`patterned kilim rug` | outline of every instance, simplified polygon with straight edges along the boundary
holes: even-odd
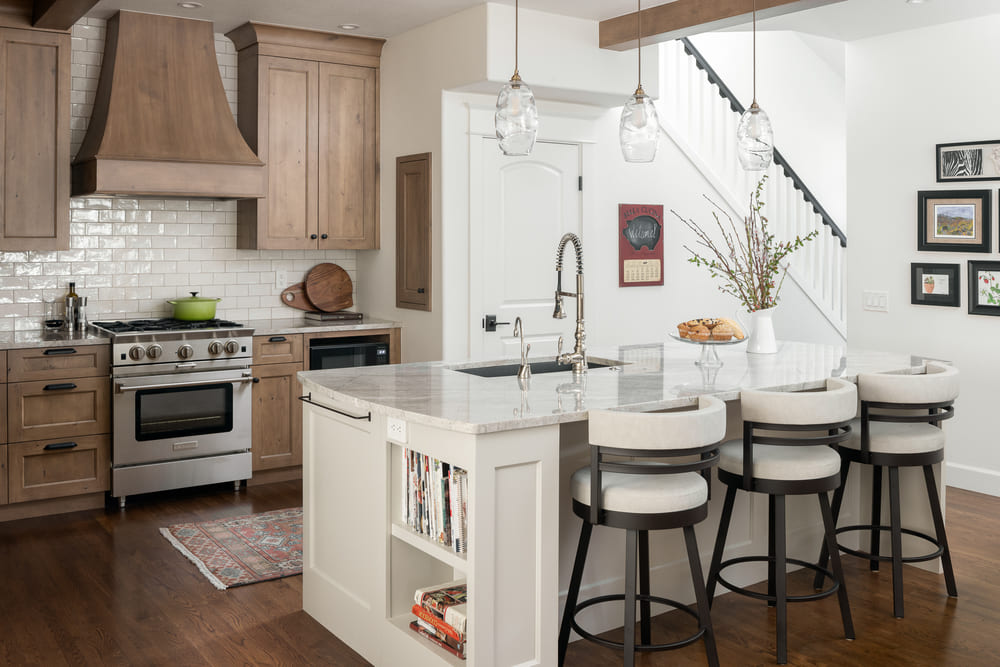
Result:
[[[300,574],[302,570],[302,508],[292,508],[203,522],[179,524],[160,529],[161,534],[184,555],[198,566],[199,570],[219,589],[223,589]]]

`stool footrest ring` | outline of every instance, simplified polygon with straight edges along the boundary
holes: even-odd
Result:
[[[637,594],[635,597],[637,602],[642,601],[655,602],[684,612],[698,620],[699,628],[695,634],[671,643],[663,644],[635,644],[635,652],[643,651],[647,652],[669,650],[683,647],[689,645],[702,638],[704,634],[704,628],[700,627],[701,621],[697,613],[678,601],[650,595]],[[572,613],[571,626],[575,632],[585,639],[606,647],[621,650],[625,647],[622,642],[616,642],[599,637],[581,628],[576,620],[576,615],[585,608],[602,603],[616,601],[624,601],[625,594],[614,594],[591,598],[577,604]]]
[[[900,528],[901,533],[916,537],[934,545],[937,549],[929,554],[914,556],[904,556],[899,559],[902,563],[922,562],[932,560],[943,555],[944,549],[935,537],[912,529]],[[848,548],[838,543],[839,550],[847,554],[867,560],[892,561],[892,555],[881,555],[875,556],[868,552]],[[836,530],[837,534],[854,531],[870,531],[876,528],[880,531],[891,531],[891,527],[882,525],[877,526],[861,524],[841,527]]]
[[[717,582],[732,592],[752,598],[776,603],[776,596],[749,590],[745,587],[739,587],[723,578],[720,573],[727,567],[739,564],[753,562],[769,562],[773,559],[766,556],[745,556],[722,561],[720,564],[717,576]],[[833,582],[830,587],[810,594],[786,596],[787,602],[805,602],[817,600],[830,596],[839,590],[840,584],[836,579],[832,571],[821,567],[816,564],[798,559],[786,558],[786,563],[795,564],[822,574],[826,578]]]

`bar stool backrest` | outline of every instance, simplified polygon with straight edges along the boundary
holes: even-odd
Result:
[[[742,419],[746,422],[775,425],[819,425],[839,423],[852,419],[857,413],[857,389],[854,384],[837,378],[828,378],[825,391],[778,392],[774,391],[746,390],[741,392]]]
[[[591,445],[590,522],[597,524],[600,512],[601,472],[614,472],[630,474],[673,474],[689,472],[701,472],[706,478],[718,458],[718,446],[726,431],[726,407],[724,402],[712,396],[699,396],[697,410],[659,413],[643,413],[601,410],[591,410],[588,415],[589,439]],[[686,457],[684,461],[675,463],[619,460],[605,460],[609,456],[632,456],[650,458]]]
[[[957,398],[959,391],[959,372],[955,367],[935,362],[927,362],[925,374],[898,374],[892,373],[858,374],[858,391],[862,401],[878,403],[907,404],[923,405],[950,402]]]

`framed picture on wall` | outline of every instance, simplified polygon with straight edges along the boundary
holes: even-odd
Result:
[[[1000,262],[994,261],[969,261],[968,266],[968,273],[969,297],[968,312],[971,314],[1000,316]]]
[[[918,191],[918,251],[939,251],[990,252],[991,190],[959,190],[955,191]]]
[[[960,264],[945,264],[911,263],[911,304],[958,307],[960,303]]]
[[[937,144],[936,149],[937,182],[950,182],[1000,180],[1000,140],[990,141]]]
[[[618,238],[619,252],[619,287],[648,286],[663,285],[663,261],[664,255],[662,235],[663,231],[663,204],[619,204]]]

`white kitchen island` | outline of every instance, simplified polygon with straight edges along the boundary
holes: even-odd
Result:
[[[911,371],[923,366],[923,359],[898,352],[861,351],[804,343],[782,342],[776,355],[749,355],[741,345],[719,347],[722,369],[703,370],[694,364],[699,348],[669,339],[661,343],[591,350],[591,361],[616,363],[575,379],[570,371],[534,375],[524,390],[516,377],[485,377],[464,373],[460,369],[491,364],[437,362],[304,372],[299,375],[308,398],[304,413],[304,564],[303,609],[375,665],[555,665],[558,624],[581,521],[571,513],[567,478],[588,461],[587,410],[608,408],[641,411],[677,409],[692,405],[699,393],[711,393],[729,402],[730,434],[739,434],[739,389],[801,390],[822,387],[827,377],[854,378],[858,372]],[[468,554],[457,555],[409,529],[403,517],[402,450],[405,446],[468,470]],[[468,579],[468,660],[462,662],[408,629],[414,589],[464,577]],[[653,593],[691,602],[693,598],[682,540],[671,532],[650,535]],[[595,529],[581,598],[623,590],[624,542],[615,532]],[[766,501],[753,494],[740,494],[727,546],[727,556],[766,552]],[[815,560],[821,536],[817,507],[803,499],[789,504],[789,554]],[[698,526],[699,548],[706,562],[712,546],[723,494],[713,492],[709,518]],[[622,625],[620,605],[601,605],[580,619],[594,631]],[[862,495],[858,479],[851,479],[840,523],[854,522]],[[734,583],[750,583],[766,576],[749,566],[732,574]]]

